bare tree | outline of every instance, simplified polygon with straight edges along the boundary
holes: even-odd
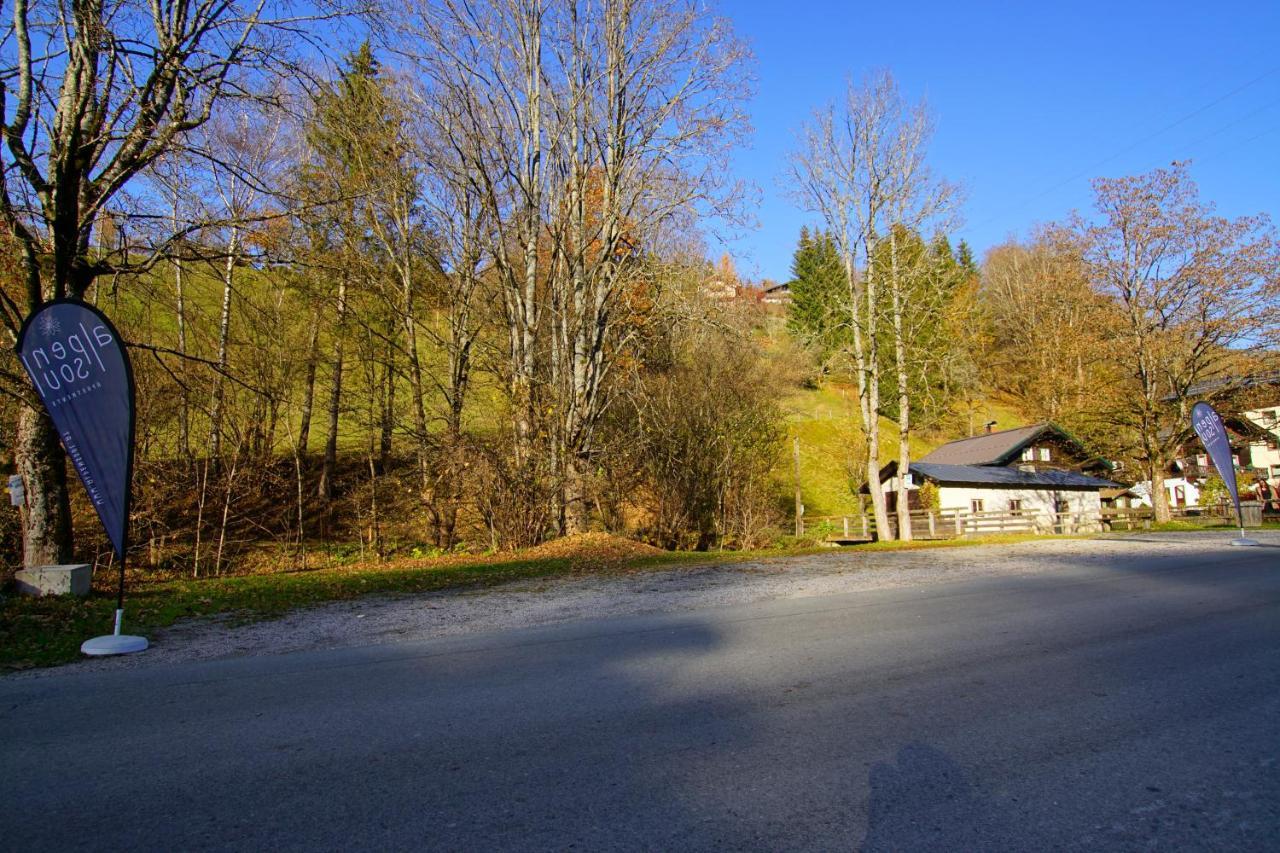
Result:
[[[992,250],[983,263],[981,305],[991,327],[992,343],[986,357],[989,385],[1016,397],[1027,413],[1039,418],[1073,423],[1098,406],[1097,391],[1112,388],[1108,370],[1119,354],[1114,346],[1119,316],[1112,301],[1094,290],[1074,235],[1056,228],[1039,229],[1027,244],[1008,243]]]
[[[919,328],[935,316],[942,303],[940,282],[918,266],[929,257],[925,252],[916,253],[916,269],[902,270],[899,242],[907,235],[945,226],[953,212],[957,191],[956,187],[932,175],[925,161],[927,144],[932,135],[931,121],[923,103],[913,106],[905,104],[890,78],[882,91],[887,105],[883,118],[892,141],[886,150],[882,181],[889,199],[888,251],[890,256],[888,282],[890,326],[894,353],[893,366],[898,398],[898,484],[896,502],[899,539],[911,540],[912,532],[907,481],[909,475],[913,372],[915,363],[929,355],[914,344]],[[909,278],[924,287],[908,285]]]
[[[280,163],[279,140],[283,125],[280,111],[250,112],[247,106],[243,109],[220,115],[202,129],[202,145],[218,154],[209,160],[209,187],[219,209],[210,217],[214,223],[222,223],[223,240],[218,261],[222,285],[214,386],[210,411],[209,456],[216,460],[221,454],[223,419],[233,307],[233,301],[237,288],[236,273],[247,257],[246,235],[247,223],[262,218],[261,203],[268,193],[266,188],[277,184]]]
[[[185,0],[147,6],[118,0],[81,0],[33,9],[28,0],[15,0],[9,25],[0,39],[0,114],[4,139],[0,217],[19,245],[24,291],[21,299],[0,298],[0,319],[14,342],[21,320],[51,298],[84,295],[99,276],[149,268],[164,258],[185,232],[165,234],[141,248],[122,240],[112,249],[95,250],[93,232],[112,204],[136,206],[118,213],[124,219],[144,214],[141,196],[126,197],[123,192],[135,178],[209,119],[217,103],[227,97],[246,97],[287,63],[296,43],[307,39],[304,20],[286,5],[262,0],[220,2]],[[19,466],[31,498],[24,531],[24,560],[29,564],[66,562],[72,545],[63,456],[51,423],[36,405],[26,405],[19,416]]]
[[[1228,378],[1237,360],[1232,348],[1254,346],[1273,328],[1280,308],[1275,295],[1280,278],[1280,245],[1267,217],[1260,215],[1229,219],[1215,215],[1212,206],[1201,201],[1185,162],[1139,176],[1094,181],[1097,221],[1073,220],[1090,280],[1098,291],[1115,300],[1121,312],[1128,380],[1111,409],[1112,420],[1132,436],[1134,454],[1148,475],[1157,519],[1168,520],[1170,513],[1163,479],[1179,448],[1192,435],[1189,414],[1195,387],[1209,380]]]
[[[890,73],[882,70],[860,85],[848,84],[843,102],[817,110],[801,131],[799,145],[790,160],[791,191],[800,205],[821,216],[841,255],[844,265],[847,289],[842,314],[852,339],[852,355],[867,453],[868,485],[879,536],[885,536],[890,527],[879,471],[882,466],[878,420],[882,414],[880,349],[881,307],[879,272],[873,258],[881,241],[894,240],[894,225],[906,217],[922,221],[935,214],[950,192],[929,178],[923,164],[924,145],[928,137],[928,120],[922,106],[906,106]]]
[[[656,233],[676,219],[689,220],[695,212],[727,212],[738,202],[740,188],[725,179],[727,150],[746,128],[741,105],[747,91],[746,52],[725,23],[691,0],[617,0],[546,5],[536,0],[495,0],[485,3],[425,5],[415,37],[432,96],[456,107],[451,131],[485,141],[454,146],[470,159],[469,173],[489,221],[488,248],[503,294],[509,334],[511,394],[517,459],[527,458],[535,432],[548,437],[558,479],[564,480],[563,529],[575,533],[586,527],[590,502],[585,492],[597,423],[608,405],[607,382],[613,358],[626,347],[619,304],[640,281],[639,260]],[[556,413],[543,430],[539,425],[549,409]]]

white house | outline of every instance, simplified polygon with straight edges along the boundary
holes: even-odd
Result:
[[[1097,474],[1108,474],[1112,467],[1108,461],[1090,453],[1078,439],[1056,425],[1047,422],[953,441],[940,447],[909,465],[906,481],[911,507],[921,509],[918,493],[922,483],[933,483],[938,493],[939,511],[998,512],[1035,515],[1038,528],[1053,529],[1054,517],[1065,513],[1084,514],[1096,518],[1102,507],[1102,489],[1116,489],[1120,485]],[[899,484],[895,462],[880,471],[892,506]]]
[[[1250,472],[1255,498],[1280,504],[1280,405],[1241,412],[1243,416],[1256,424],[1265,434],[1261,439],[1252,441],[1248,448]],[[1242,486],[1247,490],[1250,484],[1246,483]]]

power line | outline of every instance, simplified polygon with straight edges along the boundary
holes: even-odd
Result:
[[[1280,99],[1265,104],[1241,117],[1220,127],[1192,142],[1185,146],[1183,150],[1190,151],[1194,150],[1198,146],[1212,138],[1245,122],[1263,112],[1280,103]]]
[[[978,226],[985,225],[1009,213],[1019,210],[1028,205],[1085,176],[1095,173],[1101,167],[1200,115],[1279,71],[1280,64],[1268,70],[1248,81],[1123,148],[1092,164],[1010,208],[983,220]],[[1210,138],[1225,127],[1221,128],[1204,138]],[[1262,110],[1257,110],[1247,118]],[[1238,121],[1227,126],[1234,126]]]
[[[1215,157],[1219,157],[1246,146],[1280,129],[1280,125],[1275,125],[1233,146],[1228,147],[1212,154],[1207,157],[1198,158],[1197,162],[1203,162],[1206,160],[1211,160]]]

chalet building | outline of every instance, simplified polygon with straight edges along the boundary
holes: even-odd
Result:
[[[1264,509],[1280,513],[1280,405],[1241,412],[1242,416],[1253,422],[1263,434],[1258,439],[1251,441],[1248,450],[1248,466],[1246,470],[1246,481],[1242,490],[1252,491],[1254,497],[1264,504]]]
[[[1237,472],[1237,480],[1242,500],[1255,499],[1265,504],[1274,504],[1280,492],[1280,406],[1222,415]],[[1200,491],[1207,479],[1219,475],[1202,445],[1194,439],[1185,445],[1166,473],[1164,484],[1171,508],[1184,508],[1201,506]],[[1143,495],[1142,505],[1150,506],[1150,484],[1145,481],[1134,488]]]
[[[1113,464],[1089,452],[1081,442],[1062,428],[1048,422],[955,440],[910,463],[906,478],[899,478],[896,461],[884,467],[880,473],[892,509],[901,480],[905,480],[912,509],[923,509],[917,496],[922,483],[932,483],[938,490],[940,512],[995,512],[1033,515],[1041,529],[1052,529],[1055,517],[1065,514],[1097,518],[1103,504],[1103,490],[1108,490],[1108,498],[1112,500],[1124,493],[1120,485],[1108,479]]]
[[[703,292],[708,298],[718,301],[730,301],[738,298],[742,289],[740,284],[736,281],[717,276],[709,279],[703,284]]]
[[[1191,397],[1229,394],[1233,389],[1249,393],[1256,408],[1232,410],[1221,403],[1214,404],[1221,414],[1237,471],[1241,500],[1258,500],[1268,511],[1280,511],[1280,373],[1218,379],[1192,386],[1186,393]],[[1200,490],[1206,480],[1218,473],[1198,440],[1193,437],[1181,449],[1176,460],[1167,470],[1164,484],[1171,508],[1188,508],[1200,506]],[[1151,506],[1149,480],[1134,485],[1144,506]],[[1267,405],[1257,406],[1258,399],[1266,401]]]
[[[761,301],[766,304],[771,305],[778,305],[785,306],[790,304],[791,300],[790,283],[773,284],[764,287],[762,292]]]

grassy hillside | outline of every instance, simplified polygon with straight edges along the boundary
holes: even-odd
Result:
[[[815,389],[797,389],[781,401],[788,414],[788,451],[794,438],[800,440],[800,474],[802,498],[809,516],[834,515],[857,512],[859,505],[856,489],[864,480],[862,433],[856,391],[852,386],[831,383]],[[996,430],[1015,427],[1028,422],[1017,410],[1000,401],[981,399],[973,407],[974,431],[980,431],[984,422],[996,420]],[[911,437],[911,456],[917,458],[945,442],[967,436],[967,426],[953,434],[943,432]],[[887,462],[897,455],[897,424],[883,417],[879,426],[883,458]],[[792,487],[792,464],[788,455],[786,479],[789,494]]]

